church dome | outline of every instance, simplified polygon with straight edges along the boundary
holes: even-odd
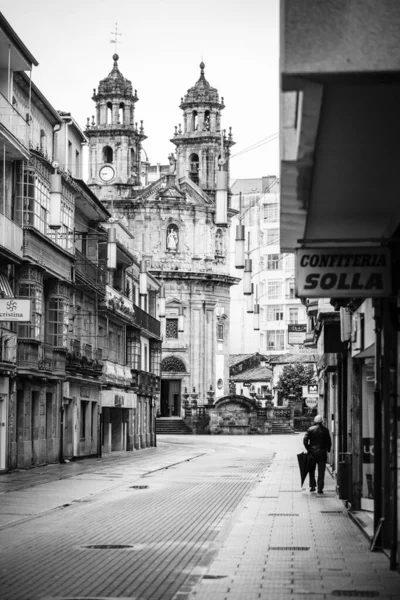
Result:
[[[113,69],[106,78],[99,82],[97,97],[104,96],[114,96],[133,97],[132,82],[123,76],[118,67],[118,62],[119,56],[114,53],[113,58],[114,62]]]
[[[201,61],[200,66],[201,73],[200,77],[194,86],[188,90],[184,98],[182,99],[181,108],[185,108],[185,105],[196,104],[209,103],[220,105],[218,90],[212,87],[206,79],[204,75],[205,64]],[[221,101],[221,106],[223,105],[223,101]]]

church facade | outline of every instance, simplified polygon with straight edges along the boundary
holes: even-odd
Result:
[[[181,100],[180,107],[183,114],[183,126],[176,127],[172,142],[176,148],[176,155],[170,154],[168,173],[161,174],[160,178],[146,186],[142,178],[141,145],[146,138],[142,121],[138,127],[135,117],[136,91],[118,69],[118,56],[114,55],[113,69],[94,91],[93,98],[96,104],[96,117],[89,121],[86,131],[89,142],[90,186],[116,220],[123,224],[133,234],[132,252],[142,259],[142,270],[161,281],[165,296],[165,316],[162,320],[163,337],[161,370],[162,378],[158,414],[164,417],[182,417],[185,400],[195,401],[200,405],[229,393],[229,375],[230,287],[240,280],[229,275],[228,246],[228,232],[233,211],[228,208],[227,226],[217,226],[215,221],[216,209],[215,202],[218,166],[223,159],[228,173],[230,147],[234,144],[231,131],[227,134],[221,124],[221,112],[224,107],[223,99],[204,77],[205,64],[201,62],[199,79]],[[143,304],[151,300],[142,297]]]

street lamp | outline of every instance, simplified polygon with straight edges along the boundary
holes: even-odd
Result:
[[[144,296],[147,295],[147,274],[146,263],[144,259],[142,259],[140,263],[139,285],[139,291],[140,295]]]
[[[112,224],[108,230],[107,256],[107,268],[111,270],[115,270],[117,261],[117,250],[116,233],[116,229]]]
[[[253,313],[254,309],[254,284],[252,283],[251,285],[252,291],[250,295],[247,295],[247,307],[246,312],[249,313]]]
[[[61,210],[62,188],[61,174],[58,171],[59,163],[55,161],[51,164],[54,167],[55,171],[51,176],[50,199],[50,210],[48,224],[49,228],[56,230],[60,229],[62,225],[61,222]]]
[[[159,299],[159,305],[158,316],[163,319],[166,315],[166,308],[165,291],[165,287],[163,283],[160,288]]]

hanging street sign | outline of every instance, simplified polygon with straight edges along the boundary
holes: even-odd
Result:
[[[306,406],[310,408],[316,408],[318,404],[318,398],[319,397],[313,396],[305,398],[305,402]]]
[[[30,308],[31,301],[28,299],[8,298],[6,299],[0,299],[0,322],[7,321],[30,322],[31,319]]]
[[[288,324],[288,345],[300,345],[304,343],[306,332],[306,328],[307,328],[306,324]]]
[[[296,250],[296,297],[319,298],[383,297],[391,295],[390,252],[387,248],[376,247],[340,248],[302,248]]]

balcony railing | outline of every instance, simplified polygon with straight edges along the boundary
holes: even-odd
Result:
[[[26,120],[8,101],[0,92],[0,123],[22,144],[28,149],[29,144],[29,125]]]
[[[23,257],[23,230],[21,227],[4,215],[0,213],[0,246],[5,248],[17,256],[21,258]]]
[[[159,337],[160,335],[160,322],[137,306],[134,304],[135,316],[135,323],[140,327],[153,334]]]
[[[76,274],[82,277],[85,281],[89,280],[94,283],[98,287],[105,287],[106,283],[106,271],[94,263],[77,250],[76,249],[75,254],[76,261],[75,264]]]
[[[124,295],[110,286],[106,285],[106,297],[101,305],[120,314],[130,319],[136,325],[150,333],[159,337],[160,335],[160,322],[149,314],[136,305]]]

